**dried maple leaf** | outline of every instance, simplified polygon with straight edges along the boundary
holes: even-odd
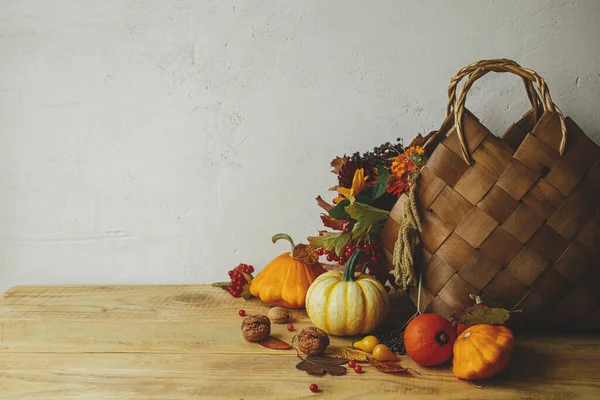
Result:
[[[307,356],[305,359],[296,365],[297,369],[304,371],[311,375],[323,375],[328,373],[335,376],[345,375],[347,370],[342,364],[346,363],[348,360],[344,358],[321,356]]]
[[[343,157],[337,157],[331,162],[332,172],[332,173],[337,174],[342,166],[346,163],[347,163],[349,159],[345,154]]]
[[[334,207],[334,205],[332,205],[323,200],[321,196],[319,195],[316,199],[318,205],[326,211],[330,211],[329,210]]]
[[[336,230],[340,231],[344,231],[350,222],[350,220],[344,220],[336,219],[327,214],[321,214],[321,218],[324,225],[326,227]]]
[[[266,348],[276,350],[287,350],[292,349],[292,346],[288,343],[279,339],[270,336],[265,340],[260,342],[260,345]]]
[[[358,362],[368,362],[368,357],[366,353],[362,351],[348,348],[340,348],[334,347],[333,354],[342,358],[349,360],[354,360]]]
[[[413,139],[408,147],[409,148],[415,146],[423,147],[425,144],[437,131],[433,131],[428,134],[429,135],[424,136],[420,133]]]
[[[404,372],[408,370],[408,368],[402,366],[399,361],[379,361],[373,358],[369,358],[369,365],[377,369],[378,371],[386,373],[391,373]]]
[[[318,254],[314,248],[309,245],[299,244],[294,247],[292,254],[292,257],[296,260],[309,265],[317,263],[319,258]]]
[[[244,284],[242,288],[243,288],[242,293],[241,291],[240,297],[244,298],[246,300],[250,299],[252,296],[249,289],[249,284]]]

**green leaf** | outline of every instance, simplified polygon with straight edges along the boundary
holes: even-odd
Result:
[[[381,165],[377,167],[378,173],[378,178],[374,186],[372,196],[373,199],[377,199],[384,194],[389,180],[390,175],[390,171],[385,167]]]
[[[308,237],[308,241],[310,245],[314,248],[324,248],[329,251],[335,251],[338,256],[342,253],[343,247],[350,241],[351,237],[351,232],[344,233],[342,232],[323,232],[321,236]]]
[[[349,205],[350,201],[346,199],[345,199],[341,201],[335,206],[328,211],[329,215],[333,218],[338,219],[350,219],[350,215],[346,212],[345,207]]]
[[[466,325],[485,324],[502,325],[509,319],[510,313],[507,309],[484,307],[477,305],[464,312],[459,318],[460,322]]]
[[[389,212],[385,210],[380,209],[361,203],[356,202],[346,207],[347,211],[356,222],[354,225],[352,232],[352,237],[357,238],[367,234],[373,225],[378,222],[389,217]]]
[[[355,201],[361,203],[369,205],[373,205],[373,200],[371,196],[368,196],[360,194],[355,197]]]

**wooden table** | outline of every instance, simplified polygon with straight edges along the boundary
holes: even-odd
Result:
[[[384,374],[366,366],[362,375],[352,372],[340,377],[314,377],[295,369],[298,359],[294,351],[270,350],[242,340],[238,309],[245,309],[248,314],[266,313],[267,307],[257,300],[234,299],[220,289],[202,285],[188,286],[25,286],[12,288],[0,299],[0,399],[193,399],[197,398],[270,399],[296,399],[300,398],[351,399],[600,399],[600,337],[539,338],[519,337],[509,372],[499,379],[482,382],[482,388],[455,379],[448,367],[422,368],[405,359],[406,365],[420,372],[420,376],[412,374]],[[289,342],[293,336],[284,325],[273,324],[273,335]],[[296,312],[294,324],[299,329],[311,325],[304,312]],[[345,346],[351,339],[331,338],[334,345]],[[308,390],[311,383],[317,383],[322,391],[314,395]]]

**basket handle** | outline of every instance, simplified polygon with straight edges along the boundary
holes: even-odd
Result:
[[[453,111],[456,128],[456,132],[459,139],[463,158],[467,164],[471,165],[471,156],[464,137],[463,128],[463,118],[465,110],[466,95],[475,81],[489,72],[508,72],[521,77],[531,83],[526,83],[527,92],[535,111],[537,105],[541,103],[542,109],[546,112],[556,113],[559,117],[560,121],[562,137],[559,149],[559,154],[563,156],[566,144],[566,125],[563,114],[560,110],[553,102],[545,81],[534,71],[530,69],[521,67],[513,61],[504,59],[478,61],[462,69],[451,82],[449,89],[449,97],[455,97],[456,89],[452,90],[452,86],[456,87],[460,79],[454,83],[454,79],[460,76],[462,71],[465,70],[462,74],[461,78],[469,74],[467,79],[462,87],[458,96],[452,103],[452,107],[448,106],[448,114]],[[532,90],[534,81],[541,97],[534,96]]]
[[[482,61],[476,62],[460,69],[451,80],[448,90],[447,117],[452,113],[453,106],[456,100],[456,93],[458,84],[464,77],[473,73],[482,64],[498,61],[500,60],[486,60]],[[534,123],[538,121],[540,116],[539,114],[539,110],[542,104],[538,94],[531,80],[522,77],[524,83],[527,95],[532,106],[534,117]],[[511,64],[517,67],[522,67],[514,61],[506,59],[501,60],[507,64]]]

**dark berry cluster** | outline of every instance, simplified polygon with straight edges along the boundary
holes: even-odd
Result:
[[[406,354],[406,350],[404,346],[404,337],[403,332],[398,329],[394,329],[379,327],[372,333],[376,336],[380,343],[384,344],[392,351],[403,355]]]
[[[395,157],[403,153],[404,151],[403,143],[401,138],[397,138],[397,143],[393,144],[390,142],[386,142],[379,146],[375,147],[372,151],[368,151],[362,154],[356,152],[351,155],[350,160],[358,164],[383,165],[389,167],[391,163],[391,158]]]
[[[382,256],[381,248],[379,244],[371,244],[353,245],[347,244],[342,250],[341,254],[338,256],[334,251],[330,251],[324,248],[317,249],[317,253],[321,256],[326,256],[327,261],[332,262],[337,262],[343,266],[350,257],[356,250],[362,250],[366,251],[361,256],[359,262],[374,264],[378,263]]]
[[[243,291],[243,286],[248,283],[246,278],[243,274],[250,274],[254,272],[254,267],[250,265],[244,264],[240,264],[232,270],[228,271],[228,274],[231,279],[231,281],[227,290],[234,297],[240,297]]]

